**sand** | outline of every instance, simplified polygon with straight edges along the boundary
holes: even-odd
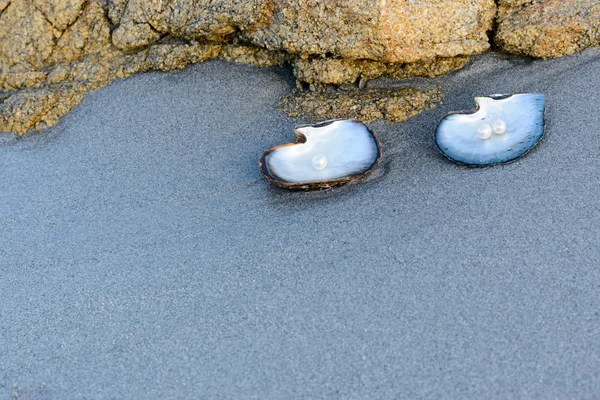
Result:
[[[0,248],[0,398],[70,399],[229,398],[233,399],[404,398],[595,398],[600,392],[600,140],[600,50],[589,50],[575,56],[549,61],[533,61],[493,54],[476,57],[469,68],[434,81],[419,79],[404,84],[441,84],[446,92],[445,104],[402,124],[371,123],[383,143],[384,163],[365,181],[322,193],[292,193],[270,186],[260,175],[256,162],[265,148],[293,140],[292,127],[301,121],[288,118],[273,109],[278,99],[295,85],[290,72],[209,61],[172,74],[148,73],[117,82],[87,97],[54,128],[19,139],[7,134],[0,135],[0,224],[4,244]],[[449,111],[473,108],[474,95],[536,91],[547,95],[547,137],[535,150],[514,164],[486,169],[460,169],[437,152],[432,135],[437,122]],[[399,82],[379,81],[373,85],[395,86]]]

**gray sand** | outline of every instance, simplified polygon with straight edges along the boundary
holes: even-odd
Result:
[[[3,240],[0,253],[0,398],[81,399],[253,398],[257,399],[326,398],[476,398],[599,398],[600,392],[600,50],[591,50],[575,56],[551,61],[533,61],[490,54],[476,58],[469,68],[438,80],[447,91],[446,103],[403,124],[372,123],[384,146],[384,165],[365,181],[322,193],[289,193],[269,185],[258,173],[257,158],[269,146],[291,141],[296,122],[274,111],[275,102],[295,85],[289,72],[209,61],[172,74],[148,73],[118,82],[90,95],[55,127],[20,139],[0,134],[0,223]],[[472,108],[475,95],[512,92],[541,92],[547,95],[547,137],[532,153],[511,165],[475,170],[456,167],[436,151],[432,134],[438,120],[448,111]],[[424,78],[410,83],[433,84]],[[398,85],[389,80],[374,84]]]

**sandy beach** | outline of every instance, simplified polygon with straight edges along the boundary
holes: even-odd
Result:
[[[141,399],[198,398],[252,399],[529,398],[597,398],[600,391],[600,161],[600,50],[592,49],[566,58],[538,61],[492,53],[474,57],[468,68],[437,79],[377,80],[370,86],[443,86],[445,103],[404,123],[371,122],[383,145],[383,162],[368,179],[326,192],[296,193],[273,187],[259,174],[257,162],[264,149],[293,140],[293,126],[302,123],[275,110],[277,101],[296,85],[289,69],[256,67],[212,61],[167,74],[157,72],[138,74],[90,94],[55,126],[20,138],[0,133],[0,223],[4,240],[0,255],[0,398],[51,399]],[[447,112],[474,108],[474,96],[532,91],[546,95],[546,137],[530,154],[512,164],[484,169],[461,169],[436,150],[433,129]]]

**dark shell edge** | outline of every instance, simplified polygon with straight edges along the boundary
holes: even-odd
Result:
[[[382,156],[381,144],[377,136],[363,123],[354,119],[334,119],[312,124],[295,125],[294,130],[296,137],[295,142],[274,146],[264,151],[259,160],[259,170],[267,181],[279,187],[294,191],[301,191],[324,190],[344,185],[352,181],[358,180],[363,178],[370,174],[379,163]],[[368,169],[364,173],[336,179],[332,180],[297,182],[290,182],[279,180],[270,174],[266,165],[265,158],[271,153],[281,148],[301,144],[305,142],[305,138],[296,132],[297,129],[305,127],[323,127],[337,121],[348,121],[357,122],[363,125],[374,139],[377,147],[377,157]]]

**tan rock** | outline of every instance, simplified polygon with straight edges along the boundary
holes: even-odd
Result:
[[[55,30],[43,13],[34,7],[34,2],[27,0],[12,0],[0,15],[0,74],[3,75],[9,72],[18,73],[33,71],[41,68],[45,65],[45,61],[52,53],[55,43]]]
[[[0,0],[0,13],[4,11],[7,7],[10,4],[11,0]]]
[[[392,63],[384,63],[368,60],[358,60],[323,58],[311,59],[297,59],[294,64],[294,74],[299,81],[311,84],[330,84],[339,85],[357,82],[361,80],[368,80],[383,76],[399,79],[418,76],[429,77],[436,77],[464,67],[469,62],[469,57],[461,56],[450,58],[440,58],[429,61],[396,64]]]
[[[440,88],[426,90],[410,89],[402,89],[396,90],[372,88],[374,89],[330,90],[321,92],[305,91],[297,91],[281,99],[279,109],[291,117],[304,119],[313,122],[341,118],[349,118],[367,122],[384,118],[391,122],[405,121],[425,110],[436,106],[442,102],[443,94]]]
[[[0,131],[7,132],[13,132],[20,135],[25,134],[30,128],[40,129],[54,124],[69,110],[81,101],[85,92],[85,88],[79,84],[71,84],[35,89],[26,89],[10,96],[0,103]]]
[[[224,60],[237,63],[250,64],[261,67],[278,66],[284,66],[290,64],[293,58],[290,54],[280,51],[270,51],[256,46],[236,45],[224,45],[220,54],[219,57]]]
[[[75,61],[89,54],[93,54],[100,51],[109,44],[110,36],[110,29],[100,0],[91,0],[78,15],[76,19],[71,20],[68,26],[57,41],[55,47],[50,63],[55,64]]]
[[[498,28],[494,42],[503,50],[511,53],[542,58],[549,58],[558,57],[575,53],[589,47],[600,45],[600,2],[596,0],[538,0],[525,2],[516,0],[501,0],[498,18]]]
[[[0,92],[3,91],[9,92],[24,88],[33,88],[42,86],[46,79],[47,73],[43,71],[30,71],[26,72],[17,72],[0,75]]]
[[[125,3],[120,0],[110,8],[109,15],[113,23],[120,25],[112,34],[113,42],[117,47],[128,50],[141,47],[157,41],[161,36],[168,35],[189,40],[203,40],[222,41],[224,37],[240,30],[248,30],[267,25],[270,21],[273,5],[273,0],[222,0],[218,1],[208,0],[130,0]]]
[[[298,79],[316,85],[349,83],[383,75],[398,78],[410,76],[435,76],[463,66],[468,58],[457,55],[480,52],[488,48],[486,31],[490,26],[495,9],[494,0],[450,0],[442,2],[435,0],[328,0],[126,0],[0,0],[0,91],[4,92],[0,106],[1,129],[21,134],[28,129],[35,129],[54,123],[58,117],[80,101],[82,94],[134,73],[154,69],[168,71],[213,58],[265,66],[294,64]],[[368,92],[371,100],[378,99],[375,108],[379,113],[394,107],[384,100],[383,92]],[[364,115],[376,115],[362,94],[356,94],[358,99],[354,106],[365,108]],[[341,93],[334,104],[344,104]]]
[[[71,62],[99,51],[109,44],[110,31],[101,0],[80,1],[58,0],[45,1],[13,0],[5,8],[0,17],[0,80],[11,81],[18,81],[17,76],[9,77],[7,75],[30,73],[34,75],[44,68],[58,63]],[[29,79],[21,79],[19,85],[28,85]]]
[[[48,72],[13,73],[0,82],[5,89],[30,87],[0,98],[0,132],[12,132],[19,135],[26,133],[29,129],[40,129],[54,124],[71,108],[78,104],[86,91],[97,89],[111,82],[116,78],[124,78],[138,72],[153,70],[169,71],[182,68],[192,63],[200,62],[219,57],[222,53],[239,55],[238,62],[242,59],[249,62],[253,60],[270,65],[281,60],[276,55],[263,49],[218,44],[194,44],[156,44],[133,54],[124,53],[116,49],[107,49],[70,64],[62,64],[55,67]]]
[[[166,45],[156,45],[152,46],[146,51],[146,55],[141,63],[138,67],[140,71],[155,70],[170,71],[183,68],[190,64],[204,61],[218,57],[221,52],[223,45],[217,44],[187,45],[189,44],[173,45],[164,44]]]
[[[261,47],[304,55],[328,55],[350,59],[367,59],[385,62],[412,62],[442,57],[473,54],[486,50],[489,46],[486,32],[491,28],[496,8],[494,0],[421,0],[417,1],[397,0],[380,1],[376,0],[331,0],[326,2],[318,0],[281,0],[276,2],[272,22],[267,28],[241,32],[241,37]]]
[[[497,0],[498,6],[507,8],[510,7],[519,7],[532,2],[532,0]]]
[[[386,62],[411,62],[441,57],[451,57],[482,52],[489,47],[486,31],[491,28],[496,8],[494,0],[421,0],[417,1],[397,0],[380,1],[376,0],[254,0],[247,1],[227,0],[216,2],[210,0],[193,1],[189,0],[131,0],[125,3],[120,0],[108,9],[113,23],[121,25],[113,32],[113,43],[121,49],[133,49],[155,42],[164,35],[191,40],[221,40],[226,36],[234,34],[258,46],[302,55],[327,54],[350,59],[368,59]]]
[[[77,19],[82,12],[85,4],[85,0],[47,0],[43,1],[31,1],[39,11],[43,13],[48,22],[58,31],[62,32]]]

